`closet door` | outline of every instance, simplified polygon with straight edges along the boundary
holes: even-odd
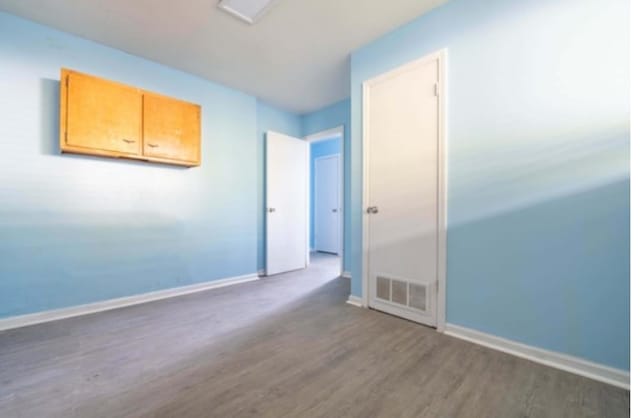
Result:
[[[147,157],[184,161],[199,164],[200,160],[200,106],[168,97],[145,92],[143,110],[144,128],[144,138],[143,155]]]
[[[339,155],[331,155],[333,156],[321,157],[314,159],[315,169],[315,195],[314,200],[315,204],[314,213],[315,250],[328,253],[339,254],[340,250],[340,216],[341,212],[340,207],[340,159]]]
[[[437,306],[438,242],[439,108],[438,86],[439,78],[438,58],[410,64],[365,83],[364,105],[365,113],[365,258],[364,269],[368,286],[368,304],[373,308],[429,325],[436,325]]]
[[[62,80],[64,84],[61,94],[66,95],[63,102],[66,106],[61,110],[63,118],[60,125],[66,128],[60,144],[63,151],[68,150],[78,152],[114,154],[133,155],[139,154],[141,149],[142,121],[142,95],[140,91],[134,88],[83,74],[64,70]]]

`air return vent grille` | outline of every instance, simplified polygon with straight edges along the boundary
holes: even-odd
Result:
[[[384,300],[389,301],[391,300],[391,281],[389,278],[378,276],[377,279],[377,297]]]
[[[418,310],[424,312],[427,310],[428,289],[426,285],[413,283],[404,280],[394,279],[384,276],[376,276],[376,298],[382,301]]]
[[[427,290],[426,286],[422,285],[414,284],[409,284],[409,306],[422,311],[426,311],[426,302]]]
[[[408,286],[407,282],[396,280],[392,280],[392,302],[402,305],[407,305],[408,295]]]

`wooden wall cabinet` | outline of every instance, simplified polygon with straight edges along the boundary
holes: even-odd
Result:
[[[60,114],[60,147],[62,152],[131,159],[187,166],[199,166],[201,159],[201,106],[67,69],[61,69]]]

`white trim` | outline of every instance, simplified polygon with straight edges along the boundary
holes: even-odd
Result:
[[[339,242],[340,240],[339,252],[341,268],[344,268],[344,251],[345,245],[344,241],[345,237],[344,229],[345,225],[345,213],[344,209],[345,195],[345,175],[344,165],[345,161],[344,157],[345,153],[345,146],[344,125],[339,125],[339,126],[313,134],[305,136],[304,140],[310,143],[325,141],[339,137],[340,143],[339,169],[340,195],[339,207],[340,215],[340,233]],[[309,224],[309,232],[311,227]]]
[[[341,274],[341,277],[348,279],[351,279],[352,277],[351,272],[347,271],[343,271]]]
[[[0,319],[0,331],[23,327],[58,320],[90,314],[161,300],[227,286],[259,280],[258,274],[250,274],[179,287],[166,289],[130,296],[112,299],[64,308],[11,317]]]
[[[323,141],[327,140],[332,139],[339,136],[344,137],[344,125],[341,125],[334,128],[329,129],[313,134],[306,136],[304,139],[310,143]]]
[[[347,301],[346,302],[347,304],[361,308],[364,307],[363,302],[363,298],[351,295],[350,295]]]
[[[257,271],[257,275],[260,277],[266,276],[266,272],[265,269],[261,269]]]
[[[369,201],[368,185],[369,181],[368,133],[369,117],[369,86],[365,80],[362,85],[362,166],[362,206],[361,210],[362,222],[362,252],[361,258],[362,268],[361,273],[362,299],[363,307],[369,308],[369,246],[368,242],[369,230],[369,224],[366,211]]]
[[[541,364],[569,372],[629,390],[630,386],[630,372],[596,363],[573,356],[547,350],[524,344],[453,324],[446,324],[445,334],[503,352]]]
[[[310,243],[310,206],[311,202],[310,185],[310,173],[311,169],[310,167],[311,145],[307,142],[305,155],[306,163],[306,171],[305,175],[306,177],[305,185],[306,203],[305,212],[306,222],[305,235],[306,257],[306,261],[305,268],[308,268],[311,262]]]
[[[438,172],[438,256],[437,275],[438,279],[437,304],[437,331],[444,332],[446,328],[446,310],[447,246],[448,217],[448,163],[448,129],[447,108],[448,89],[447,72],[447,50],[444,49],[438,52],[438,67],[439,81],[438,85],[439,105],[439,118],[438,159],[439,163]]]
[[[370,296],[369,291],[368,257],[369,253],[368,249],[369,223],[366,214],[366,208],[369,202],[368,189],[369,179],[368,136],[369,108],[369,90],[371,85],[395,76],[401,73],[434,60],[438,61],[439,132],[438,139],[438,158],[439,162],[438,175],[438,234],[437,277],[438,287],[436,315],[436,327],[439,332],[444,332],[446,328],[446,280],[447,220],[447,175],[448,171],[447,166],[447,116],[446,118],[448,88],[446,75],[447,67],[447,49],[442,49],[433,53],[395,68],[387,72],[366,81],[362,83],[362,165],[363,171],[362,206],[362,271],[363,305],[368,308]]]

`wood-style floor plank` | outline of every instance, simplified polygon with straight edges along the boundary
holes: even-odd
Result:
[[[77,318],[0,332],[0,417],[438,417],[629,417],[629,392],[437,333],[430,328],[374,311],[360,309],[344,304],[349,292],[349,281],[338,277],[339,262],[333,257],[316,255],[309,269],[264,280]]]

